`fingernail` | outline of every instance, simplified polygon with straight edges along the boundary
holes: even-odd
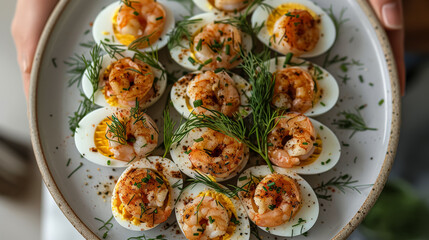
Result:
[[[388,28],[393,29],[401,29],[402,27],[402,17],[400,9],[399,4],[395,2],[391,2],[393,3],[387,3],[382,6],[382,16],[384,23]]]

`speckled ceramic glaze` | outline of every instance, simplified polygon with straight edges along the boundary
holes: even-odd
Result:
[[[331,129],[337,136],[342,146],[341,158],[336,166],[329,171],[318,175],[306,175],[302,177],[314,188],[334,177],[346,174],[359,181],[355,185],[370,185],[360,188],[360,193],[346,189],[344,193],[337,191],[330,191],[332,201],[319,199],[320,209],[319,218],[306,237],[296,237],[300,239],[345,239],[360,223],[378,198],[388,176],[396,150],[399,133],[400,106],[399,87],[393,56],[385,34],[374,14],[365,0],[315,0],[314,2],[326,10],[332,6],[332,10],[338,18],[343,8],[345,18],[349,19],[340,29],[337,41],[334,45],[330,56],[348,56],[348,62],[355,60],[363,65],[348,65],[348,72],[343,72],[337,63],[326,68],[337,80],[340,90],[339,101],[332,110],[316,119]],[[60,208],[70,221],[83,236],[89,239],[100,239],[106,230],[98,230],[103,224],[95,218],[107,221],[112,215],[110,207],[110,193],[116,180],[125,168],[107,168],[96,165],[80,157],[68,126],[68,118],[78,107],[80,98],[79,91],[74,87],[68,87],[67,65],[62,63],[74,54],[88,54],[88,49],[78,44],[91,40],[90,25],[100,10],[113,1],[60,1],[45,29],[40,42],[33,67],[29,105],[32,140],[39,167],[46,185]],[[168,239],[185,239],[181,233],[177,234],[177,224],[166,229],[167,223],[172,224],[176,221],[173,214],[166,223],[143,233],[133,232],[122,227],[112,219],[113,227],[108,233],[109,239],[123,239],[144,234],[149,238],[163,234]],[[360,111],[368,126],[378,129],[374,131],[358,132],[350,139],[351,131],[338,129],[332,123],[343,110],[352,111],[362,105],[367,105]],[[148,110],[148,114],[157,121],[158,127],[162,125],[162,111],[169,92],[168,88],[162,99]],[[161,61],[169,70],[178,68],[169,58],[168,49],[160,51]],[[173,3],[177,21],[187,11],[177,3]],[[323,66],[325,55],[311,60]],[[263,233],[264,239],[274,239],[274,236]],[[75,173],[70,174],[82,164]]]

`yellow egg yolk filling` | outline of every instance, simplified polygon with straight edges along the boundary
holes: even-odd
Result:
[[[105,137],[107,127],[107,123],[111,124],[111,120],[107,118],[104,119],[104,120],[99,123],[96,127],[94,135],[94,141],[97,151],[103,155],[107,157],[113,158],[114,154],[110,151],[109,144],[109,140]]]
[[[273,33],[274,26],[277,20],[282,16],[286,14],[295,10],[303,10],[308,11],[313,18],[317,20],[318,16],[316,13],[306,6],[298,3],[286,3],[281,5],[274,9],[268,17],[266,23],[267,28],[269,35],[272,35]]]

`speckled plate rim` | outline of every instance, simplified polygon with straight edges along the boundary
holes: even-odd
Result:
[[[55,8],[46,25],[40,39],[34,59],[31,75],[28,113],[30,126],[32,144],[38,166],[45,184],[58,206],[74,227],[87,239],[99,239],[97,235],[92,231],[88,227],[77,215],[65,199],[58,187],[49,169],[42,146],[38,127],[37,104],[37,94],[38,80],[41,68],[41,64],[45,51],[47,43],[56,24],[59,18],[71,0],[60,0]],[[391,47],[385,32],[374,12],[365,0],[356,0],[368,18],[375,31],[385,56],[390,79],[392,99],[392,115],[390,136],[386,155],[379,174],[368,196],[361,207],[348,223],[332,238],[335,239],[346,239],[361,222],[377,200],[386,182],[393,163],[396,152],[399,139],[400,125],[400,114],[401,110],[400,101],[400,93],[398,77],[396,66]]]

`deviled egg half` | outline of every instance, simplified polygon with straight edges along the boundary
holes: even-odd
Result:
[[[175,108],[183,117],[188,118],[191,114],[211,114],[207,109],[218,111],[230,117],[239,114],[243,117],[248,116],[251,112],[249,105],[249,99],[251,95],[251,85],[245,79],[238,75],[233,73],[229,73],[222,71],[216,73],[212,71],[197,71],[186,75],[182,77],[173,85],[170,98]]]
[[[245,12],[250,5],[252,4],[253,0],[193,0],[193,1],[198,8],[205,12],[211,12],[217,14],[232,15],[232,16],[240,14]],[[247,12],[250,13],[256,9],[256,5],[255,5]]]
[[[191,35],[190,39],[183,36],[174,36],[179,38],[180,43],[169,50],[172,57],[178,64],[187,69],[192,71],[201,70],[212,70],[233,69],[241,63],[240,48],[245,52],[249,52],[252,47],[252,41],[251,36],[242,32],[237,28],[227,23],[228,17],[224,17],[210,13],[203,13],[186,20],[189,23],[184,26]]]
[[[143,231],[151,229],[166,221],[173,211],[176,202],[180,194],[180,190],[183,186],[182,174],[171,160],[157,156],[152,156],[147,158],[143,158],[133,163],[122,173],[115,186],[112,194],[111,207],[113,215],[116,220],[121,226],[134,231]]]
[[[206,128],[194,128],[178,143],[172,145],[170,154],[173,160],[184,174],[195,179],[196,171],[202,174],[209,175],[213,177],[218,182],[230,179],[238,174],[246,165],[249,158],[249,148],[243,143],[239,142],[233,138],[219,132]]]
[[[268,61],[269,69],[275,76],[275,83],[272,104],[275,108],[286,109],[290,111],[303,113],[307,116],[318,116],[325,113],[334,107],[339,97],[339,88],[335,79],[328,71],[321,67],[308,61],[296,58],[282,57],[277,57]]]
[[[338,139],[332,131],[324,125],[317,121],[309,118],[302,114],[290,112],[277,117],[275,126],[269,134],[267,139],[268,145],[268,156],[271,162],[278,166],[300,174],[317,174],[325,172],[329,170],[335,166],[339,160],[341,153],[341,148]]]
[[[258,38],[266,45],[272,49],[282,54],[292,53],[296,56],[306,58],[318,56],[330,49],[335,41],[336,37],[336,29],[332,20],[329,15],[311,1],[307,0],[267,0],[263,2],[273,7],[272,11],[267,11],[266,7],[259,6],[253,13],[251,21],[253,26],[262,24],[263,26],[258,34]]]
[[[128,46],[139,49],[142,51],[151,51],[160,49],[167,44],[169,37],[168,33],[174,29],[175,22],[174,15],[171,9],[171,2],[164,0],[135,0],[131,1],[116,1],[105,8],[97,15],[93,25],[93,36],[96,43],[103,41],[111,43],[120,44],[124,45],[124,49]],[[142,40],[137,43],[133,42],[138,39]]]
[[[279,236],[289,237],[301,235],[309,230],[315,223],[318,217],[319,211],[319,206],[317,197],[310,185],[302,178],[297,174],[275,166],[273,174],[267,166],[256,166],[248,169],[241,174],[238,179],[237,186],[247,190],[239,192],[240,198],[249,217],[258,227],[267,232]]]
[[[201,183],[185,188],[180,197],[175,209],[177,221],[182,231],[187,239],[219,239],[242,240],[246,240],[250,238],[250,227],[248,218],[246,216],[246,211],[240,201],[237,197],[228,196],[216,190]],[[221,189],[226,187],[218,184]]]
[[[101,68],[99,75],[98,89],[94,92],[94,89],[90,79],[88,78],[90,69],[86,69],[82,79],[82,86],[85,94],[90,100],[93,93],[95,104],[105,107],[110,106],[128,108],[135,106],[137,100],[141,108],[148,108],[160,99],[166,88],[167,82],[167,76],[159,69],[153,67],[135,57],[136,52],[130,51],[126,51],[118,53],[112,58],[108,53],[102,57]],[[162,64],[158,62],[158,65],[162,68]]]
[[[129,163],[139,159],[148,155],[157,147],[159,134],[158,128],[155,122],[146,114],[142,110],[128,109],[123,109],[111,107],[96,109],[87,115],[80,121],[74,137],[76,146],[81,155],[90,161],[99,165],[113,167],[126,167]]]

